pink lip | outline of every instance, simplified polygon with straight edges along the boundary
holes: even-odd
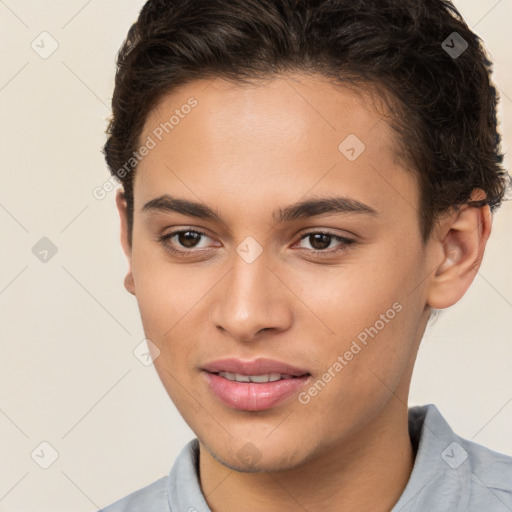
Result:
[[[226,405],[235,409],[250,411],[260,411],[273,407],[295,394],[309,381],[311,374],[305,370],[278,361],[267,359],[262,359],[246,362],[234,359],[224,359],[207,364],[203,369],[203,374],[210,390]],[[238,373],[245,375],[260,375],[272,372],[291,375],[295,377],[264,383],[246,383],[231,381],[216,374],[218,372]]]
[[[244,361],[232,358],[228,358],[214,361],[205,365],[202,370],[212,373],[224,372],[237,373],[245,375],[260,375],[273,372],[295,376],[302,376],[309,373],[307,369],[298,368],[283,362],[262,358],[251,361]]]

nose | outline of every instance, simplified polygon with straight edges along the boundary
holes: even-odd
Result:
[[[269,268],[267,259],[263,254],[250,264],[236,254],[234,260],[233,267],[222,281],[222,286],[216,287],[217,292],[213,300],[210,317],[216,327],[238,341],[256,341],[261,338],[260,333],[272,330],[278,332],[285,330],[290,327],[293,321],[293,304],[291,293],[283,283],[284,279],[275,271]]]

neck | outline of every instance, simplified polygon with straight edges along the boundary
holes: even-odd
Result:
[[[409,438],[407,408],[402,402],[393,398],[383,411],[362,429],[350,438],[294,468],[288,470],[269,473],[244,473],[231,470],[217,461],[201,443],[199,469],[202,490],[212,512],[254,512],[258,511],[275,512],[285,510],[301,510],[329,512],[360,510],[371,510],[377,512],[389,512],[397,502],[409,479],[413,466],[415,455]]]

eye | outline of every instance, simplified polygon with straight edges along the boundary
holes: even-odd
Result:
[[[158,237],[158,240],[166,250],[178,256],[190,256],[209,248],[208,243],[200,244],[206,239],[212,239],[203,232],[192,229],[180,229]],[[351,239],[325,231],[316,231],[303,234],[297,244],[300,249],[306,249],[316,255],[331,255],[338,252],[347,250],[356,241]],[[300,243],[306,240],[312,248],[310,250]],[[336,242],[339,244],[332,249],[332,242]]]
[[[327,254],[331,254],[335,252],[347,250],[351,244],[355,243],[355,240],[328,232],[322,231],[315,232],[310,232],[302,235],[299,244],[306,239],[311,247],[310,252],[317,254],[323,253]],[[331,245],[333,241],[338,242],[338,246],[333,249]],[[304,246],[300,246],[298,247],[304,248]]]
[[[209,238],[205,233],[190,229],[186,229],[184,230],[178,230],[164,235],[158,238],[158,241],[163,245],[165,249],[173,253],[181,255],[186,255],[186,253],[191,253],[197,249],[202,249],[206,248],[200,244],[204,238]]]

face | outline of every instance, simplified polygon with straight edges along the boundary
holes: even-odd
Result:
[[[429,245],[422,245],[418,220],[419,190],[413,173],[397,156],[397,138],[383,114],[377,96],[332,85],[315,76],[293,75],[250,86],[232,85],[220,79],[193,82],[163,98],[148,117],[139,142],[150,148],[140,163],[134,181],[134,216],[130,291],[136,295],[146,336],[156,346],[154,365],[171,399],[202,444],[218,460],[239,471],[264,471],[291,468],[350,443],[382,418],[404,411],[416,351],[428,317],[425,279],[432,267]]]

